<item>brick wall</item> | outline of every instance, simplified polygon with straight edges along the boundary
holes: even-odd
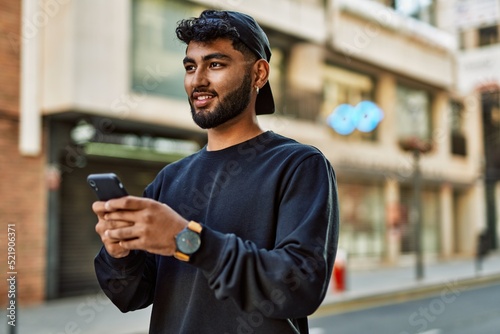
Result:
[[[19,69],[20,65],[19,60],[20,20],[21,10],[19,1],[0,0],[0,91],[0,113],[14,116],[18,114],[19,94]]]
[[[7,301],[7,289],[6,278],[8,270],[7,265],[7,224],[15,224],[16,240],[17,299],[19,303],[28,304],[39,302],[43,300],[45,295],[46,241],[46,192],[44,172],[45,168],[45,153],[37,157],[25,157],[20,155],[18,147],[19,125],[19,105],[20,47],[19,43],[21,15],[20,1],[0,0],[0,169],[1,173],[0,192],[0,260],[0,305],[5,305]]]

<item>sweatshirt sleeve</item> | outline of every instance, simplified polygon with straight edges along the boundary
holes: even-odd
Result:
[[[280,200],[275,247],[271,250],[259,249],[253,242],[242,239],[233,234],[223,234],[206,227],[202,233],[202,249],[192,257],[192,264],[203,270],[209,284],[218,299],[231,299],[243,310],[249,312],[257,310],[272,318],[296,318],[308,316],[319,307],[327,291],[337,248],[339,221],[337,192],[335,175],[328,161],[319,153],[304,160],[296,169],[287,184]]]
[[[148,253],[143,251],[131,251],[127,257],[117,259],[110,256],[103,246],[94,261],[96,275],[101,288],[108,297],[122,312],[126,312],[144,308],[150,305],[153,301],[156,272],[156,268],[154,255]]]

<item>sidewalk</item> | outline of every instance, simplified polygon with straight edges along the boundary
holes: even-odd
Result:
[[[448,288],[454,288],[463,290],[469,287],[494,282],[500,282],[500,253],[490,255],[485,258],[480,272],[476,274],[476,268],[473,260],[456,260],[426,265],[424,269],[424,279],[418,282],[415,278],[415,271],[414,267],[381,268],[373,270],[359,270],[348,273],[348,289],[343,293],[330,292],[326,298],[323,304],[313,317],[324,315],[333,312],[340,312],[361,307],[377,305],[407,298],[414,298],[441,291]],[[17,334],[103,334],[107,333],[128,334],[144,334],[148,332],[150,308],[126,314],[119,312],[101,293],[87,296],[47,302],[35,307],[19,308],[17,316]],[[0,319],[0,333],[9,333],[5,315]]]
[[[424,265],[424,277],[419,282],[416,278],[416,271],[414,266],[397,267],[371,270],[359,270],[347,274],[347,289],[343,292],[335,292],[331,286],[332,292],[326,297],[321,308],[312,316],[320,316],[331,313],[338,313],[360,308],[384,304],[416,298],[438,293],[453,288],[462,290],[495,282],[500,283],[500,253],[494,253],[485,257],[481,266],[481,270],[477,270],[475,261],[471,259],[463,260],[452,260]]]

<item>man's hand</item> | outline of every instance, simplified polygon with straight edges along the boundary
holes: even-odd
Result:
[[[168,206],[159,202],[145,198],[131,196],[127,196],[122,198],[110,200],[106,202],[95,202],[92,207],[99,219],[96,227],[96,231],[100,236],[103,243],[106,249],[111,256],[118,258],[127,256],[131,250],[144,250],[151,253],[169,256],[173,255],[176,249],[174,238],[189,223],[185,219]]]
[[[129,254],[130,250],[123,248],[120,244],[120,240],[116,239],[112,239],[105,233],[109,230],[126,227],[133,224],[128,222],[111,221],[107,221],[104,217],[108,212],[105,208],[107,202],[101,201],[93,203],[92,208],[98,218],[98,222],[95,227],[96,231],[99,235],[107,251],[112,257],[119,258],[125,257]]]

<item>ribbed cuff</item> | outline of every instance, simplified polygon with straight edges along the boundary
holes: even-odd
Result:
[[[227,242],[227,236],[221,233],[215,231],[203,225],[203,229],[201,235],[201,247],[196,253],[191,256],[190,263],[206,272],[210,275],[213,271],[217,269],[217,266]]]
[[[126,257],[120,258],[115,258],[110,255],[107,251],[103,245],[99,255],[107,265],[115,270],[120,271],[124,271],[128,272],[132,271],[136,268],[142,263],[143,263],[146,255],[145,252],[141,251],[132,250]]]

